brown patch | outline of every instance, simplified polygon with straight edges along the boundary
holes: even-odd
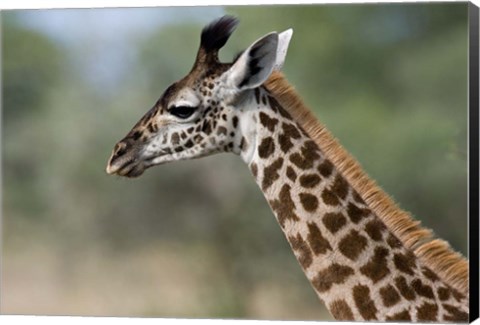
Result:
[[[328,177],[330,176],[332,172],[334,167],[332,163],[328,160],[326,159],[318,166],[318,170],[320,174],[324,177]]]
[[[203,124],[201,129],[203,133],[204,132],[207,136],[208,135],[212,132],[212,126],[211,124],[207,119]]]
[[[461,300],[465,298],[466,297],[457,290],[453,288],[451,288],[451,291],[453,296],[456,300],[460,302]]]
[[[398,289],[400,293],[405,299],[410,300],[414,300],[416,296],[414,291],[408,285],[406,280],[404,276],[400,276],[394,279],[396,288]]]
[[[424,276],[428,279],[433,282],[435,282],[439,280],[439,277],[431,270],[427,267],[422,267],[422,272]]]
[[[190,139],[183,145],[187,148],[190,148],[194,146],[194,142]]]
[[[322,219],[323,223],[328,230],[333,234],[334,234],[346,224],[346,217],[341,213],[326,213]]]
[[[291,119],[291,117],[289,113],[282,107],[274,97],[270,96],[269,95],[268,99],[270,103],[271,108],[275,111],[279,113],[280,113],[280,115],[288,119]]]
[[[397,253],[395,254],[393,259],[394,263],[398,270],[407,274],[412,275],[414,274],[413,270],[416,266],[415,261],[415,256],[409,251],[408,250],[406,254]]]
[[[310,140],[306,141],[301,149],[301,151],[305,159],[313,162],[314,161],[320,158],[318,151],[319,150],[317,144],[313,141]]]
[[[338,198],[334,193],[327,189],[324,189],[321,196],[322,196],[322,200],[323,200],[325,204],[333,206],[337,206],[340,202]]]
[[[438,307],[437,305],[424,302],[421,306],[417,307],[417,320],[420,321],[436,321],[437,319]]]
[[[363,204],[365,204],[364,200],[361,197],[357,192],[358,191],[353,190],[352,192],[352,196],[354,200],[358,203]]]
[[[269,137],[262,139],[262,140],[258,148],[258,153],[260,158],[266,159],[267,158],[274,153],[275,149],[275,145],[273,139],[270,137]]]
[[[313,212],[317,209],[318,205],[318,200],[314,195],[307,193],[300,193],[299,198],[300,196],[300,201],[304,209],[308,212]]]
[[[365,320],[377,320],[376,314],[378,311],[373,301],[370,296],[370,290],[367,286],[361,285],[356,285],[353,289],[353,298],[360,314]]]
[[[302,175],[299,180],[300,181],[300,185],[306,188],[311,188],[315,187],[318,183],[320,183],[321,178],[316,174],[305,174],[307,175]]]
[[[270,187],[280,176],[277,171],[282,167],[283,163],[283,158],[280,157],[271,164],[269,166],[265,167],[264,172],[262,183],[262,188],[264,191]]]
[[[311,251],[308,245],[299,233],[297,236],[289,236],[288,238],[293,250],[297,251],[298,253],[298,260],[304,269],[307,269],[311,264],[313,260]]]
[[[469,320],[469,314],[465,312],[462,311],[456,307],[452,305],[448,304],[442,304],[443,308],[450,314],[444,316],[444,320],[448,321],[459,322],[468,322]]]
[[[341,253],[348,258],[355,261],[359,254],[364,250],[367,245],[367,238],[359,234],[357,230],[352,230],[350,233],[340,240],[338,247]]]
[[[402,244],[398,238],[394,236],[394,235],[390,233],[387,239],[387,244],[393,249],[402,247]]]
[[[327,291],[335,284],[341,284],[345,282],[347,278],[354,274],[354,270],[348,266],[342,265],[333,262],[330,266],[323,270],[318,272],[317,276],[311,281],[316,290],[321,293]]]
[[[393,306],[399,302],[400,300],[400,296],[396,289],[391,285],[387,285],[387,286],[381,288],[379,291],[382,301],[385,307],[389,307]]]
[[[353,320],[353,314],[351,310],[346,301],[342,299],[337,299],[339,300],[334,300],[329,306],[329,310],[334,318],[337,320],[343,320],[347,321],[349,320]]]
[[[286,153],[293,147],[293,143],[291,141],[289,137],[283,134],[281,134],[278,136],[278,140],[280,147],[280,148],[282,151],[282,152]]]
[[[331,191],[335,193],[339,198],[344,199],[345,199],[348,193],[349,187],[348,183],[345,180],[340,174],[337,174],[337,175],[333,184],[331,188]]]
[[[239,117],[235,116],[232,118],[232,123],[234,128],[236,128],[238,124],[238,118]]]
[[[293,182],[295,182],[297,177],[297,175],[293,168],[290,166],[288,166],[286,172],[287,177]]]
[[[386,248],[382,247],[376,247],[373,256],[370,261],[360,268],[360,272],[371,279],[375,284],[382,279],[390,273],[387,263],[386,257],[388,256],[389,252]]]
[[[279,135],[279,142],[281,150],[285,153],[289,151],[293,146],[291,139],[297,139],[301,137],[300,133],[296,127],[292,124],[286,123],[282,123],[282,125],[283,133]]]
[[[386,228],[384,224],[378,219],[368,222],[365,226],[365,230],[366,232],[372,240],[377,241],[382,241],[383,239],[382,233]]]
[[[289,158],[291,162],[301,169],[310,169],[313,165],[313,163],[314,162],[305,160],[303,156],[299,153],[298,152],[291,154]]]
[[[275,128],[275,127],[278,123],[278,119],[274,118],[270,118],[268,115],[263,112],[260,112],[259,116],[261,124],[267,128],[270,132],[273,132]]]
[[[450,295],[450,290],[448,288],[444,287],[440,287],[437,289],[437,293],[440,300],[444,301],[449,299]]]
[[[362,219],[367,217],[369,215],[370,211],[367,209],[360,208],[358,207],[354,204],[350,202],[347,207],[347,213],[349,217],[352,222],[357,223]]]
[[[386,317],[386,320],[391,321],[403,321],[410,322],[412,321],[409,313],[408,309],[406,309],[402,311]]]
[[[172,133],[170,141],[172,145],[178,145],[178,144],[180,140],[179,134],[175,132],[173,133]]]
[[[309,244],[315,255],[324,254],[329,250],[332,250],[332,248],[328,241],[322,235],[320,230],[316,224],[312,222],[308,222],[308,227],[309,231],[307,239]]]
[[[217,135],[227,135],[227,129],[225,127],[221,126],[219,127],[218,127],[217,131]]]
[[[415,279],[411,282],[411,286],[415,291],[418,295],[422,296],[427,298],[434,299],[434,296],[433,291],[431,287],[427,285],[424,285],[420,279]]]
[[[251,163],[250,168],[251,171],[254,177],[256,178],[258,173],[258,168],[256,164],[255,163]]]
[[[282,228],[284,228],[285,221],[288,220],[294,221],[298,221],[301,219],[292,211],[295,209],[295,205],[291,197],[290,192],[290,187],[288,184],[284,184],[279,194],[279,198],[275,200],[270,201],[271,208],[276,214],[279,222]]]
[[[301,135],[296,126],[292,124],[288,123],[282,123],[282,127],[284,134],[291,138],[297,139],[301,137]]]

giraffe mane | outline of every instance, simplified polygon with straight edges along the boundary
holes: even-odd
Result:
[[[275,97],[317,144],[325,154],[334,164],[372,210],[384,223],[389,230],[403,243],[405,247],[412,250],[415,255],[427,267],[433,271],[449,285],[467,294],[469,279],[468,261],[460,254],[454,251],[445,240],[435,239],[432,231],[421,226],[419,220],[414,220],[409,213],[399,208],[395,202],[369,177],[355,158],[346,151],[335,137],[319,122],[315,116],[305,105],[294,89],[280,72],[274,71],[264,85]]]

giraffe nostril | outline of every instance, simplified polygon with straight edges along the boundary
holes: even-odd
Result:
[[[119,142],[115,147],[114,151],[114,155],[115,157],[119,157],[125,154],[127,150],[127,145],[123,142]]]

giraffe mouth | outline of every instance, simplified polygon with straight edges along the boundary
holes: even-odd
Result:
[[[108,174],[122,176],[132,178],[138,177],[143,174],[146,168],[142,162],[137,159],[133,158],[129,158],[122,161],[121,162],[117,161],[113,162],[111,159],[107,166],[106,171]]]

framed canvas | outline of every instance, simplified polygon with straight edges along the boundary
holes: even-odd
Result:
[[[468,257],[478,256],[478,242],[469,245],[469,213],[471,239],[478,229],[478,129],[478,31],[472,34],[472,24],[478,24],[478,7],[466,2],[446,3],[304,4],[227,6],[2,10],[2,219],[1,314],[279,320],[468,321],[468,300],[477,302],[470,307],[470,317],[478,317],[478,281],[472,278],[468,292]],[[470,272],[478,269],[478,260],[470,261]]]

